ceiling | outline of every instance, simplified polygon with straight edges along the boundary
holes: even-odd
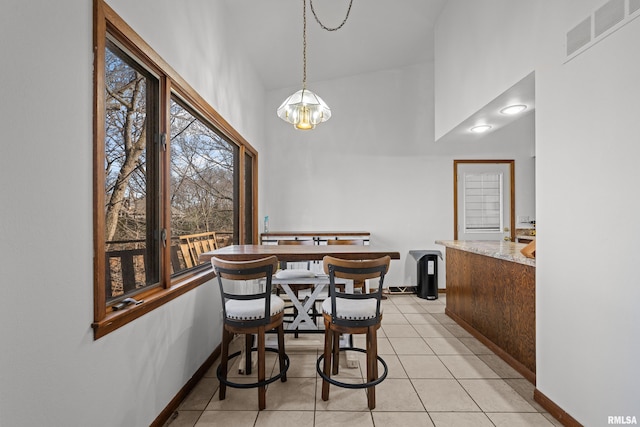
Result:
[[[307,80],[311,89],[314,81],[320,81],[425,62],[433,59],[433,26],[446,0],[354,0],[348,20],[340,30],[330,32],[322,29],[314,18],[307,0]],[[267,90],[301,86],[303,70],[302,45],[302,24],[303,2],[299,0],[224,0],[229,12],[228,29],[232,30],[238,47],[248,54]],[[349,5],[349,0],[315,0],[313,4],[318,17],[326,27],[337,27],[343,20]]]

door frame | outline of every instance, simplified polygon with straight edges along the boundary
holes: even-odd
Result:
[[[515,164],[515,160],[473,160],[454,160],[453,168],[454,176],[454,195],[453,199],[454,207],[454,240],[458,240],[458,164],[489,164],[494,163],[509,164],[510,182],[510,217],[509,221],[510,227],[510,237],[512,242],[515,242]]]

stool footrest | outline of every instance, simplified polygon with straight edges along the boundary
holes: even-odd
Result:
[[[222,377],[221,366],[217,366],[216,375],[219,381],[230,387],[243,389],[254,388],[258,387],[265,386],[283,377],[286,373],[289,368],[290,364],[289,356],[285,354],[284,357],[284,362],[285,366],[283,371],[273,376],[262,381],[251,383],[236,383]],[[241,355],[242,351],[238,351],[229,356],[228,360],[231,360],[237,356]],[[273,348],[265,348],[265,351],[269,351],[271,352],[278,353],[278,350]],[[258,350],[255,347],[251,349],[251,353]]]
[[[382,382],[386,377],[388,373],[388,367],[385,361],[378,355],[376,355],[377,360],[381,363],[384,369],[383,373],[376,379],[372,381],[363,383],[345,383],[334,379],[324,373],[321,365],[324,359],[324,354],[321,354],[317,361],[316,366],[317,373],[325,380],[334,385],[345,388],[354,389],[362,389],[372,387]],[[341,347],[340,351],[355,351],[367,354],[366,350],[361,348],[351,347]]]

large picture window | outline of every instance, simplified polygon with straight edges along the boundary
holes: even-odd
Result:
[[[98,338],[205,282],[213,277],[210,265],[199,261],[199,253],[234,243],[253,243],[256,239],[255,209],[257,152],[127,25],[101,0],[94,0],[95,81],[94,94],[94,336]]]

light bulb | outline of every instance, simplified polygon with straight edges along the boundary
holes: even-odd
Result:
[[[483,133],[491,129],[493,127],[490,125],[484,124],[482,125],[478,125],[471,128],[470,130],[475,133]]]
[[[508,115],[512,115],[517,114],[527,109],[527,106],[522,104],[517,104],[519,105],[511,105],[504,108],[500,110],[500,113]]]

